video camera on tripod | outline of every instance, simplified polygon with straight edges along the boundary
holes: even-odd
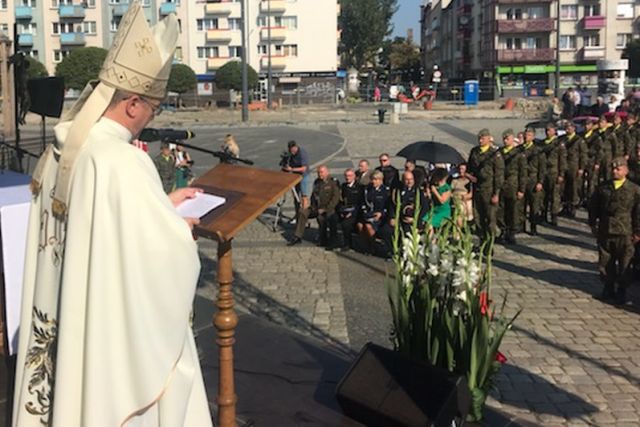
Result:
[[[285,151],[281,153],[280,158],[279,165],[281,168],[285,168],[290,165],[293,156],[289,151]]]

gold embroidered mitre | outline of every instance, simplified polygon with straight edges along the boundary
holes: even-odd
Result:
[[[101,70],[98,83],[92,82],[87,86],[78,100],[62,120],[73,122],[64,141],[60,141],[62,148],[57,175],[53,206],[54,214],[63,220],[67,217],[73,166],[90,130],[103,114],[117,90],[159,99],[164,99],[179,30],[176,16],[171,14],[152,27],[149,26],[139,1],[134,1],[123,17],[116,35]],[[39,173],[34,173],[33,179],[34,183],[33,188],[37,190],[42,178]]]

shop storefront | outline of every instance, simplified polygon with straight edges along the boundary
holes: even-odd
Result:
[[[504,97],[532,97],[549,95],[554,85],[556,65],[533,64],[535,65],[501,66],[496,68],[496,82],[499,94]],[[597,89],[598,77],[596,65],[574,65],[566,64],[560,66],[560,90],[579,85]]]

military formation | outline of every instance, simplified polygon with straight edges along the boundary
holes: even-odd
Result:
[[[544,140],[535,140],[535,129],[527,128],[517,145],[513,129],[505,130],[502,135],[503,143],[500,147],[493,145],[488,129],[483,129],[478,134],[479,145],[473,148],[469,156],[467,177],[473,184],[473,198],[476,230],[482,242],[490,239],[507,244],[516,244],[516,233],[525,232],[536,236],[539,224],[558,225],[558,217],[575,218],[577,209],[587,207],[589,223],[597,240],[599,253],[599,272],[604,285],[602,299],[620,304],[629,304],[626,291],[635,269],[640,269],[640,257],[636,255],[636,245],[640,238],[640,131],[636,114],[614,114],[612,123],[605,117],[586,121],[583,132],[578,133],[575,124],[571,122],[564,123],[565,134],[560,137],[555,123],[546,125]]]

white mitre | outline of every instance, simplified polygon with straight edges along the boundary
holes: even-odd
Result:
[[[89,83],[74,106],[63,116],[62,121],[58,126],[69,126],[68,121],[72,122],[68,132],[63,141],[59,141],[62,149],[57,175],[53,206],[54,214],[61,219],[66,219],[70,192],[71,178],[76,158],[85,142],[89,131],[105,112],[117,90],[128,92],[151,98],[162,99],[166,96],[166,90],[179,31],[176,17],[172,13],[152,27],[149,26],[139,1],[134,1],[122,19],[116,35],[100,72],[99,81]],[[37,193],[41,182],[41,175],[37,167],[33,177],[33,188]]]

